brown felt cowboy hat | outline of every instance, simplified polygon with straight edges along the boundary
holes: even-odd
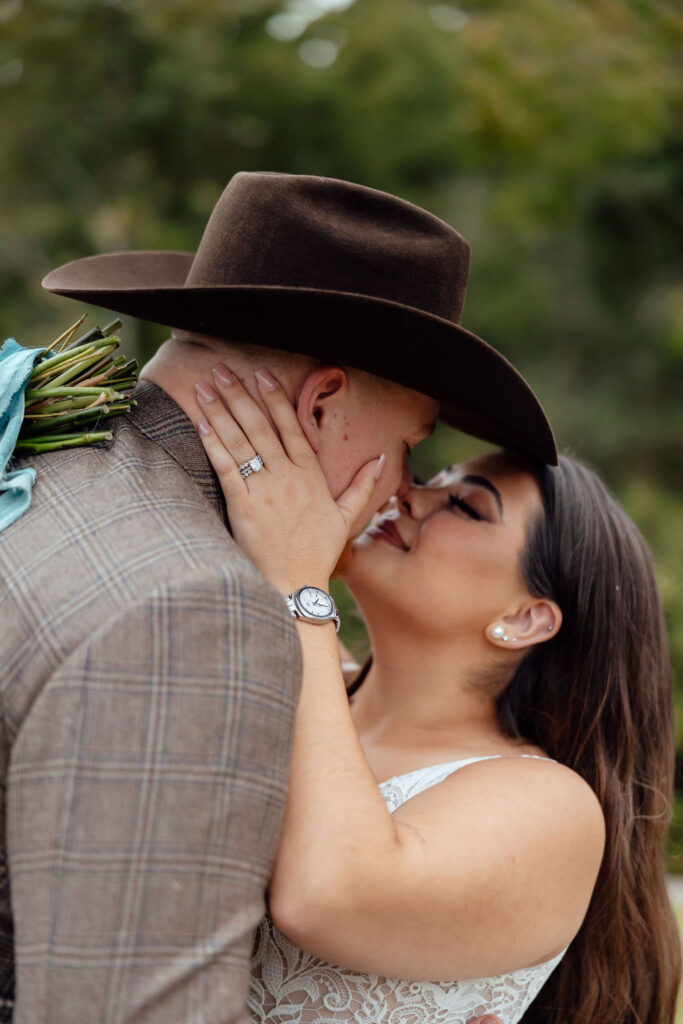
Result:
[[[365,370],[438,399],[443,419],[460,430],[500,445],[527,452],[548,463],[557,464],[557,452],[551,428],[537,398],[510,362],[460,324],[469,271],[469,246],[458,232],[428,211],[386,193],[336,179],[268,172],[241,172],[232,177],[212,213],[197,252],[139,251],[104,254],[73,261],[49,273],[42,282],[46,290],[143,319],[228,339],[277,347]]]

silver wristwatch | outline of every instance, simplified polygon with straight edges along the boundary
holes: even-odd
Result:
[[[323,590],[315,586],[308,585],[300,588],[285,597],[285,601],[292,615],[304,621],[321,624],[330,621],[334,621],[338,632],[340,627],[340,619],[338,610],[332,597]]]

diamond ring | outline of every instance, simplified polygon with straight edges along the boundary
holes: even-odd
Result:
[[[265,466],[262,458],[258,453],[255,456],[243,463],[238,467],[243,478],[245,479],[252,473],[260,471]]]

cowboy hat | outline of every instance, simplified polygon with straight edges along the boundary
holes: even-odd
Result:
[[[231,179],[211,214],[197,252],[139,251],[102,254],[70,262],[47,274],[42,283],[46,290],[143,319],[240,342],[263,344],[354,367],[391,380],[439,400],[444,421],[470,434],[556,465],[557,453],[553,434],[539,401],[522,377],[504,357],[460,324],[469,270],[469,245],[455,229],[425,210],[390,194],[336,179],[269,172],[240,172]]]

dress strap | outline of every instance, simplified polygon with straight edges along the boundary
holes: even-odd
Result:
[[[556,759],[551,758],[540,755],[500,755],[500,757],[522,757],[526,758],[539,759],[549,761],[553,763],[558,763]]]
[[[482,755],[429,765],[394,776],[378,784],[382,787],[399,780],[426,775],[437,775],[442,776],[439,781],[459,768],[481,761],[494,759],[513,758],[525,758],[540,759],[557,763],[555,759],[550,758],[539,755]]]
[[[391,813],[410,798],[441,782],[461,768],[473,763],[480,761],[505,758],[520,757],[532,758],[553,761],[553,759],[537,755],[499,755],[485,755],[462,759],[426,766],[391,778],[379,783],[379,789],[388,809]]]

